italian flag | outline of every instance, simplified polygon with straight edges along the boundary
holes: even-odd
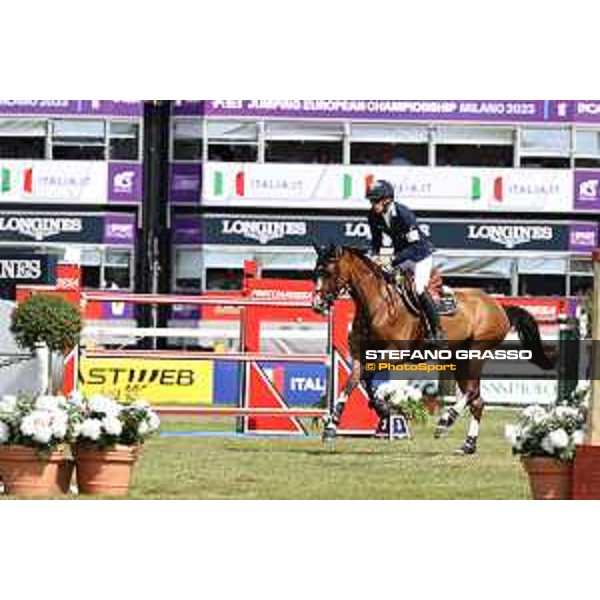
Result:
[[[1,168],[0,187],[1,193],[10,193],[15,189],[13,179],[13,173],[11,169],[7,168]],[[33,168],[28,168],[23,171],[23,176],[21,190],[24,193],[29,194],[33,193]]]
[[[213,189],[213,195],[216,197],[223,197],[225,194],[225,174],[221,171],[216,171],[214,174]],[[245,197],[246,193],[246,177],[244,171],[239,171],[235,177],[235,192],[237,197]]]

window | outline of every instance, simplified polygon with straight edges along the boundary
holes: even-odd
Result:
[[[450,127],[440,126],[435,129],[436,157],[436,166],[488,167],[501,167],[510,168],[514,166],[514,143],[515,133],[513,129],[509,128],[479,127]]]
[[[265,125],[265,158],[267,162],[309,164],[343,164],[344,126],[339,123],[272,122]]]
[[[416,165],[424,166],[428,165],[429,149],[429,131],[427,127],[419,126],[401,126],[390,124],[353,124],[351,128],[351,164],[381,165],[401,165],[405,166]]]
[[[183,249],[177,249],[175,255],[175,291],[179,293],[197,293],[202,291],[202,278],[203,264],[201,251],[197,250]]]
[[[195,161],[199,162],[203,160],[203,122],[198,120],[180,120],[173,123],[173,156],[174,160],[183,161]]]
[[[243,289],[243,269],[207,269],[206,275],[207,281],[206,287],[207,291],[235,291]]]
[[[519,294],[523,296],[566,296],[566,279],[564,275],[553,275],[545,274],[543,275],[521,275],[519,278]]]
[[[103,266],[104,274],[103,279],[104,283],[103,287],[107,289],[115,289],[128,290],[132,289],[132,272],[131,265],[132,255],[130,250],[122,249],[112,249],[108,248],[105,253],[105,257]]]
[[[571,163],[570,159],[571,151],[571,131],[567,128],[524,128],[521,132],[520,148],[521,166],[529,168],[569,168]]]
[[[15,159],[44,159],[46,152],[46,142],[47,122],[42,120],[32,120],[0,119],[0,158]]]
[[[512,296],[511,281],[507,279],[482,277],[454,276],[444,276],[444,284],[454,288],[475,288],[480,289],[489,294],[492,294],[508,296]]]
[[[576,130],[576,145],[575,166],[578,168],[596,168],[600,167],[600,131],[594,130]]]
[[[140,157],[140,129],[139,124],[126,122],[111,122],[109,128],[109,144],[110,160],[118,160],[137,161]]]
[[[258,124],[254,122],[236,121],[209,121],[207,125],[208,145],[208,157],[210,161],[221,162],[256,162],[258,158],[258,143],[259,131]]]
[[[62,120],[52,122],[52,158],[56,160],[105,160],[106,154],[105,123],[101,121],[70,121]]]

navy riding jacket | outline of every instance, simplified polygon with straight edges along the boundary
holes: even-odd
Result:
[[[383,244],[383,233],[387,234],[391,238],[394,249],[394,257],[392,265],[394,268],[406,262],[420,262],[433,254],[435,249],[429,238],[420,230],[415,214],[407,207],[402,204],[395,202],[390,209],[389,224],[384,215],[378,215],[371,211],[369,215],[369,222],[372,238],[371,252],[376,255],[380,254]]]

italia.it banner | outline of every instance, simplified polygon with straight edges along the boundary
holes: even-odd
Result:
[[[117,202],[136,203],[142,201],[142,166],[135,163],[113,163],[86,161],[43,161],[0,161],[0,203],[51,203],[72,205]]]
[[[355,208],[366,207],[365,194],[376,179],[387,179],[395,186],[397,199],[418,210],[466,210],[541,212],[572,212],[574,202],[573,196],[574,176],[572,172],[552,169],[495,169],[404,167],[346,167],[342,166],[209,163],[205,167],[203,199],[208,204],[234,204],[238,206],[255,202],[299,206],[310,201],[329,204],[332,208],[341,207]]]

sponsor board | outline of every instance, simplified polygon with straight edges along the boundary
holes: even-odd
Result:
[[[570,212],[573,208],[574,172],[551,169],[519,169],[433,168],[428,167],[288,165],[236,163],[208,163],[204,168],[203,202],[213,205],[241,204],[255,202],[301,205],[310,201],[343,208],[369,207],[364,197],[375,180],[386,179],[394,185],[397,199],[415,210],[433,210],[501,212],[511,211],[524,212]]]
[[[209,361],[185,360],[125,359],[82,358],[80,362],[80,385],[83,392],[87,395],[103,394],[122,399],[142,400],[157,405],[211,405],[213,398],[213,363]]]

